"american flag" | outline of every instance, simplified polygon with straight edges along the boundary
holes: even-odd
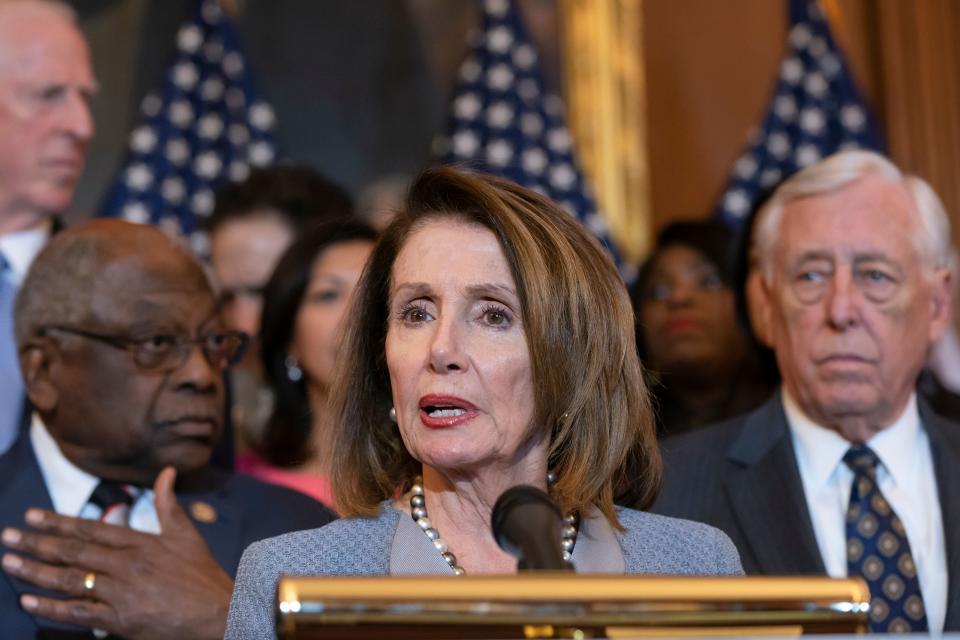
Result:
[[[471,35],[470,50],[461,68],[449,111],[447,131],[434,141],[434,152],[443,163],[454,163],[510,179],[551,198],[580,220],[610,252],[621,272],[629,279],[630,271],[622,262],[574,156],[571,136],[564,122],[564,105],[559,96],[547,92],[538,63],[538,55],[514,0],[485,0],[482,4],[482,24],[479,31]]]
[[[789,0],[790,24],[787,53],[780,66],[779,75],[772,100],[760,131],[753,134],[749,146],[737,161],[715,214],[730,225],[739,227],[752,210],[760,194],[796,172],[839,150],[860,148],[882,150],[881,138],[868,110],[859,95],[841,51],[835,43],[828,24],[816,0]]]
[[[133,222],[154,224],[175,236],[186,238],[197,254],[206,255],[207,238],[198,229],[198,219],[211,214],[214,202],[213,189],[226,180],[237,181],[244,179],[252,166],[271,164],[276,154],[274,135],[275,116],[273,110],[258,94],[241,50],[238,34],[233,24],[223,13],[217,0],[198,0],[193,18],[181,26],[178,32],[176,54],[160,89],[147,95],[141,103],[140,121],[130,134],[127,156],[107,196],[101,214],[110,217],[122,217]]]

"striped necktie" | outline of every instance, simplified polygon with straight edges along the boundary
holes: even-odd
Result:
[[[130,511],[138,492],[137,488],[130,486],[108,481],[101,481],[97,486],[88,501],[100,509],[99,521],[125,527],[129,526]]]
[[[13,277],[12,269],[2,253],[0,253],[0,452],[5,451],[17,437],[23,408],[24,390],[19,365],[13,325],[13,308],[17,290]]]
[[[879,458],[869,447],[859,444],[851,447],[842,459],[854,473],[854,477],[846,519],[848,576],[861,576],[866,580],[871,594],[869,627],[872,632],[913,633],[929,631],[926,615],[915,564],[903,524],[880,491],[876,479]]]

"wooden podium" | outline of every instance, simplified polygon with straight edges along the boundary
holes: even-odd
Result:
[[[663,636],[798,635],[810,633],[863,633],[866,629],[869,595],[866,585],[858,579],[754,577],[712,578],[625,576],[532,573],[509,576],[346,578],[283,578],[278,586],[277,619],[279,637],[288,639],[425,638],[614,638]]]

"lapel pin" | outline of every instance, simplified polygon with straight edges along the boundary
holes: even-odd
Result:
[[[206,502],[200,501],[196,501],[190,504],[190,514],[196,521],[209,524],[216,522],[217,518],[217,513],[213,506]]]

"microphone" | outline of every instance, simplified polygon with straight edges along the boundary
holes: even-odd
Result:
[[[519,485],[506,490],[497,500],[492,511],[491,522],[494,537],[500,547],[518,559],[518,570],[572,571],[571,565],[563,560],[561,542],[563,519],[559,509],[545,492],[528,485]]]

